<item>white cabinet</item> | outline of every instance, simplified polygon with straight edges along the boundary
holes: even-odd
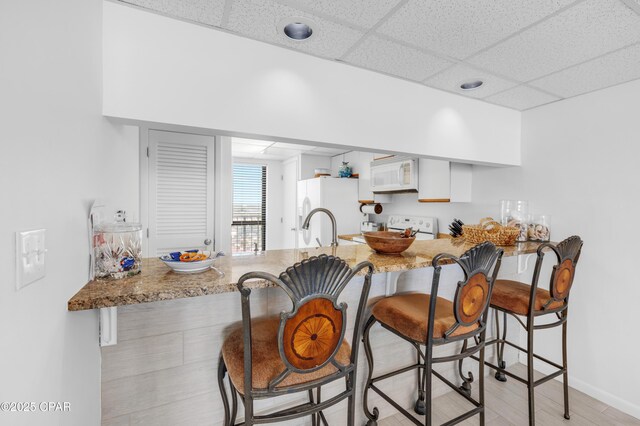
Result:
[[[374,159],[377,154],[366,152],[352,151],[336,156],[332,157],[331,163],[332,165],[332,175],[337,177],[339,168],[343,161],[349,162],[353,173],[358,175],[358,201],[365,204],[378,203],[386,203],[391,202],[391,194],[373,194],[370,185],[370,164]]]
[[[427,159],[422,158],[419,162],[419,187],[418,202],[471,202],[471,198],[472,172],[471,165],[458,163],[452,163],[448,161]]]
[[[359,152],[358,159],[359,180],[358,189],[358,201],[365,204],[380,203],[387,203],[391,202],[391,194],[374,194],[371,190],[371,183],[370,179],[371,173],[370,163],[374,160],[375,153]]]
[[[450,163],[450,172],[451,190],[450,195],[451,202],[472,202],[472,165],[460,163]]]
[[[373,160],[377,160],[389,158],[394,156],[394,155],[386,153],[374,153],[373,156]]]
[[[450,166],[448,161],[427,159],[421,158],[419,161],[419,166],[418,170],[419,176],[419,189],[418,202],[450,202]]]

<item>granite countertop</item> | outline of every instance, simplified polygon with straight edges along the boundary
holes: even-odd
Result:
[[[257,254],[227,256],[217,259],[214,264],[216,269],[197,274],[178,274],[173,272],[157,258],[143,259],[141,273],[135,276],[117,280],[93,280],[80,289],[68,302],[68,310],[75,311],[135,304],[224,293],[237,291],[236,283],[243,274],[252,271],[268,272],[277,276],[288,267],[311,256],[322,254],[335,255],[345,260],[351,266],[367,260],[373,264],[376,273],[400,271],[429,267],[433,258],[438,254],[444,252],[458,256],[471,247],[462,240],[447,238],[427,241],[415,241],[409,249],[399,255],[384,255],[375,253],[366,244],[345,245],[334,248],[330,247],[301,249],[270,250]],[[534,253],[540,243],[527,242],[510,247],[504,247],[505,256]],[[269,282],[262,280],[254,280],[247,284],[254,288],[262,288],[272,286]],[[345,235],[340,239],[351,239]]]

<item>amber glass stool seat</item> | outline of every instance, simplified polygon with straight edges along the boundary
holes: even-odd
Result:
[[[433,369],[433,364],[447,362],[457,362],[474,354],[479,354],[479,359],[484,359],[485,337],[489,303],[503,252],[488,242],[473,247],[458,258],[448,254],[439,254],[433,260],[432,265],[434,269],[430,294],[416,293],[398,294],[381,299],[373,305],[371,315],[366,323],[364,331],[364,346],[369,368],[367,383],[364,391],[363,404],[369,426],[376,425],[380,414],[376,406],[371,412],[368,407],[368,391],[374,391],[415,424],[432,425],[431,405],[432,376],[438,378],[474,405],[472,409],[445,424],[456,424],[477,414],[481,417],[479,422],[484,425],[484,394],[483,363],[480,364],[479,397],[477,401]],[[385,329],[406,341],[416,352],[417,359],[416,363],[373,378],[374,360],[370,339],[371,327],[378,323]],[[389,378],[417,370],[418,395],[414,410],[424,416],[424,422],[418,420],[378,387],[377,383]],[[457,264],[464,273],[464,279],[458,283],[453,302],[437,296],[442,264]],[[433,356],[433,347],[462,341],[462,351],[453,355],[438,357]],[[475,344],[471,347],[467,347],[467,339],[472,339]]]
[[[524,383],[528,388],[529,425],[535,425],[535,387],[563,374],[564,396],[564,418],[570,419],[568,391],[567,354],[567,321],[569,296],[583,242],[578,236],[572,236],[557,244],[545,243],[537,249],[537,259],[531,284],[508,280],[497,280],[494,287],[490,306],[494,309],[497,329],[497,338],[487,342],[487,346],[497,344],[498,366],[484,360],[484,364],[496,370],[495,378],[503,382],[507,380],[507,376]],[[535,330],[552,328],[562,325],[562,365],[533,353],[533,339]],[[527,378],[522,378],[506,370],[504,359],[504,350],[506,344],[527,354]],[[527,332],[527,349],[506,340],[507,315],[514,316]],[[545,253],[554,252],[555,260],[548,290],[538,287]],[[538,380],[534,380],[534,358],[554,367],[556,371]],[[535,325],[535,319],[549,315],[556,316],[555,321]],[[503,313],[502,335],[500,335],[499,311]]]
[[[373,264],[364,261],[351,269],[343,259],[332,256],[322,255],[312,257],[290,267],[278,277],[262,272],[254,272],[243,275],[237,284],[241,294],[242,322],[230,331],[223,344],[218,369],[218,380],[225,413],[224,426],[235,425],[238,409],[237,399],[242,398],[244,405],[244,425],[281,422],[311,415],[313,426],[328,425],[322,410],[348,399],[347,425],[353,426],[355,416],[354,392],[359,343],[361,339],[362,319],[370,287]],[[276,285],[288,295],[293,304],[292,312],[283,312],[277,316],[255,319],[251,317],[250,300],[251,290],[247,282],[253,279],[267,280]],[[364,282],[359,289],[359,303],[348,311],[355,319],[353,336],[350,345],[345,339],[347,320],[347,305],[337,300],[348,283],[362,270],[366,270]],[[255,414],[254,400],[266,399],[296,392],[308,392],[309,402],[266,414]],[[345,381],[345,390],[323,401],[321,397],[321,386],[341,379]],[[231,395],[230,403],[224,378],[229,377],[228,385]]]

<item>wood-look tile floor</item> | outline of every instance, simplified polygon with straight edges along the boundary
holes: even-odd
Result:
[[[536,416],[536,424],[547,426],[561,425],[565,426],[640,425],[640,420],[626,414],[577,390],[570,388],[570,406],[571,420],[565,420],[563,416],[563,392],[562,383],[554,379],[537,387],[535,392]],[[526,386],[510,378],[506,383],[495,381],[492,371],[485,381],[486,425],[511,426],[528,425],[528,407]],[[472,405],[452,391],[433,400],[433,425],[439,425],[470,409]],[[395,413],[378,422],[379,426],[407,426],[415,425],[401,414]],[[521,364],[510,366],[510,370],[522,377],[526,377],[526,367]],[[464,421],[460,425],[478,425],[478,415]],[[474,398],[477,398],[477,384],[473,384]],[[381,412],[382,417],[387,413]]]

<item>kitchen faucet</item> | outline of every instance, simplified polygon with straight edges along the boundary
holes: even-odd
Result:
[[[328,209],[322,208],[316,208],[311,210],[305,219],[301,229],[307,230],[309,229],[311,217],[318,212],[322,212],[326,213],[329,217],[331,221],[332,227],[332,239],[331,246],[334,247],[338,246],[337,235],[337,229],[335,217]]]

